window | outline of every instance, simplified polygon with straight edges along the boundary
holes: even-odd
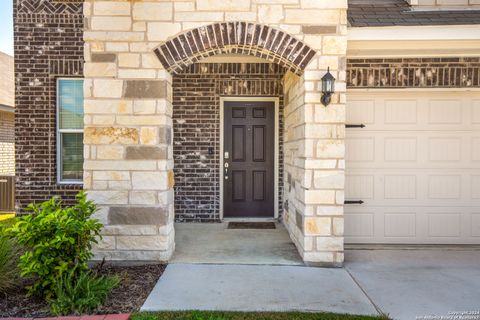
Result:
[[[58,183],[83,183],[83,121],[84,116],[83,111],[83,79],[57,79],[57,161]]]

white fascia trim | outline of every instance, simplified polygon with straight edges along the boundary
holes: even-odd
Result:
[[[439,26],[403,26],[381,27],[357,27],[349,28],[347,37],[348,41],[398,41],[433,40],[480,40],[480,24],[478,25],[457,25],[449,26],[445,25]]]

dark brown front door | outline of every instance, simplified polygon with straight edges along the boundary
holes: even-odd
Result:
[[[274,142],[275,113],[274,102],[252,101],[229,101],[224,103],[224,172],[224,217],[274,217]]]

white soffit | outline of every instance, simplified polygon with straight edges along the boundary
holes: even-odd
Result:
[[[348,48],[347,55],[353,57],[383,57],[434,56],[478,56],[480,53],[480,25],[463,25],[461,26],[410,26],[376,27],[350,28],[348,34]]]

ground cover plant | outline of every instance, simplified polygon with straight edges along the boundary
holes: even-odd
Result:
[[[27,287],[29,295],[44,298],[50,305],[51,313],[55,315],[80,314],[92,312],[95,308],[104,302],[112,289],[119,284],[119,278],[100,276],[88,269],[87,262],[93,257],[92,246],[99,240],[102,224],[91,216],[96,212],[96,205],[88,200],[85,192],[80,192],[76,197],[76,203],[72,206],[64,206],[60,198],[54,197],[40,204],[32,204],[27,207],[28,214],[18,218],[12,226],[5,229],[4,233],[24,248],[24,252],[19,259],[20,276],[32,280]]]
[[[114,265],[110,263],[96,263],[91,266],[90,270],[99,276],[112,277],[118,277],[120,281],[119,285],[113,289],[104,302],[90,313],[94,314],[130,313],[138,311],[157,282],[166,266],[161,264],[151,264],[130,266],[118,265]],[[0,295],[0,317],[14,317],[37,318],[49,317],[53,315],[47,302],[43,299],[37,296],[27,296],[27,290],[24,288],[32,283],[32,279],[20,278],[12,288],[4,295]]]
[[[35,278],[33,285],[28,288],[30,294],[38,294],[48,299],[53,296],[53,289],[56,283],[67,272],[74,270],[76,276],[88,270],[87,263],[93,256],[92,245],[97,242],[102,224],[90,217],[96,212],[96,207],[92,202],[87,200],[85,193],[81,192],[77,195],[75,205],[64,207],[60,198],[54,197],[40,204],[30,204],[26,209],[29,214],[20,217],[12,227],[7,229],[7,233],[26,249],[20,260],[21,277]]]
[[[6,220],[2,220],[0,223],[0,294],[5,294],[7,290],[13,287],[18,277],[18,266],[17,268],[18,260],[18,249],[15,243],[15,241],[6,236],[5,229],[13,223],[13,219]]]

